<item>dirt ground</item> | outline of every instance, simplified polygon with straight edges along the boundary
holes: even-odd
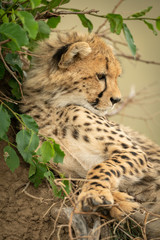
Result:
[[[57,222],[55,227],[54,211],[54,207],[59,208],[61,204],[60,200],[54,199],[52,192],[48,184],[44,182],[38,189],[35,189],[33,185],[28,183],[28,167],[23,161],[19,167],[13,174],[9,169],[3,159],[3,151],[4,143],[0,142],[0,196],[0,240],[58,240],[57,233],[58,232],[60,239],[68,240],[68,227],[61,227],[61,231],[57,231],[60,229],[56,226],[61,222]],[[53,206],[53,208],[49,207]]]

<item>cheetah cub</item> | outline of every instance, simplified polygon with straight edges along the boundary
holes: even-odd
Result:
[[[107,113],[121,98],[121,94],[117,84],[117,79],[121,73],[121,68],[119,63],[113,53],[111,48],[100,38],[93,34],[81,35],[75,32],[74,33],[59,35],[55,41],[52,34],[49,39],[40,43],[36,51],[32,67],[24,84],[24,90],[25,102],[22,107],[22,112],[30,115],[37,121],[41,134],[54,138],[56,142],[60,144],[65,154],[64,163],[58,167],[66,174],[76,177],[81,177],[86,179],[81,192],[78,198],[78,205],[81,211],[96,211],[101,205],[109,210],[110,216],[119,220],[126,214],[130,213],[142,207],[148,208],[150,212],[160,213],[160,147],[129,129],[110,121],[105,117]],[[153,220],[147,225],[148,237],[160,236],[160,220]],[[138,212],[134,215],[139,222],[143,222],[145,214]],[[149,219],[156,218],[151,215]]]

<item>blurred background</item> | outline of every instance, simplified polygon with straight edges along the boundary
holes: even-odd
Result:
[[[124,100],[127,104],[120,112],[110,119],[128,126],[147,136],[156,142],[160,144],[160,65],[156,64],[146,63],[139,61],[130,60],[121,56],[118,57],[122,67],[123,72],[119,80],[119,86]],[[150,29],[141,21],[125,21],[133,36],[137,49],[141,59],[160,63],[160,31],[156,37]],[[160,0],[133,0],[125,0],[120,4],[115,13],[118,13],[125,17],[141,11],[151,6],[153,7],[151,11],[145,15],[148,17],[157,18],[160,14]],[[99,10],[98,14],[106,14],[111,13],[119,1],[119,0],[78,0],[72,0],[64,7],[70,7],[82,10],[89,10],[94,9]],[[87,29],[83,27],[78,17],[74,15],[65,15],[62,19],[57,29],[60,30],[76,30],[87,33]],[[111,38],[115,41],[126,42],[122,33],[118,36],[109,32],[109,22],[101,29],[102,33],[106,29],[109,38]],[[92,22],[94,27],[92,32],[96,32],[99,26],[103,24],[104,19],[86,15]],[[118,45],[123,54],[132,56],[131,55],[129,48],[122,45]]]

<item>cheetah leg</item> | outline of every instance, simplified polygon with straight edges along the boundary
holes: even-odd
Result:
[[[136,161],[135,162],[127,161],[120,161],[120,155],[116,158],[114,155],[114,159],[106,162],[101,163],[96,166],[88,172],[86,181],[82,188],[82,191],[78,199],[78,208],[83,211],[95,211],[101,206],[110,209],[110,215],[115,218],[119,220],[126,214],[133,212],[139,208],[139,204],[134,201],[133,197],[126,193],[120,192],[119,193],[118,188],[123,177],[129,177],[134,176],[132,180],[135,179],[135,181],[143,177],[146,172],[148,171],[148,167],[146,157],[142,154],[140,163]]]

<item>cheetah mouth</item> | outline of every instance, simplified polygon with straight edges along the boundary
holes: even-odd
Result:
[[[108,113],[108,112],[112,110],[112,107],[110,106],[108,106],[104,108],[100,108],[97,106],[99,102],[99,98],[97,101],[97,99],[93,102],[89,102],[89,103],[93,110],[95,110],[97,114],[100,113],[103,115]]]

